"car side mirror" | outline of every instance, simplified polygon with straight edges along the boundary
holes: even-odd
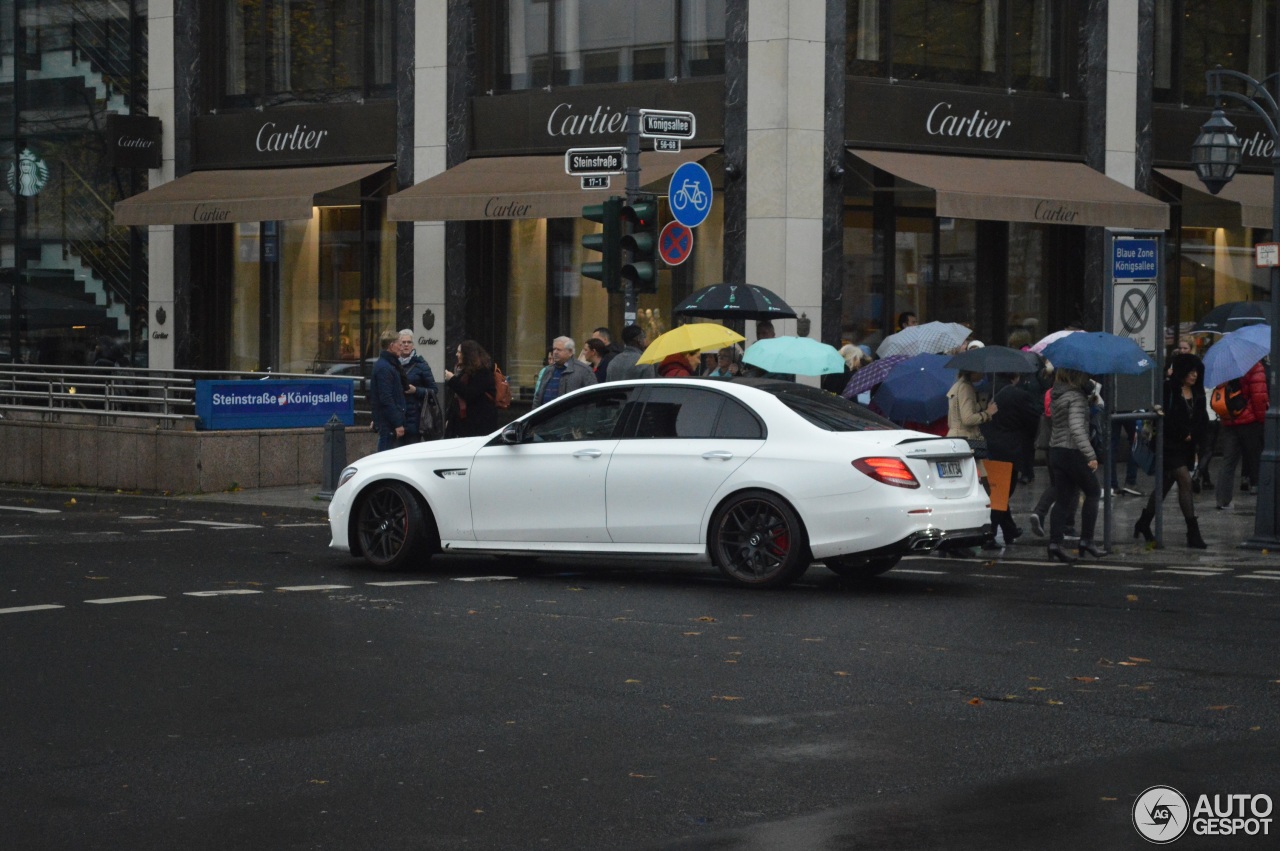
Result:
[[[520,423],[513,422],[503,428],[500,436],[503,443],[509,445],[517,445],[523,442],[523,429]]]

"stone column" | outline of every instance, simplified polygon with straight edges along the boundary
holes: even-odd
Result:
[[[421,182],[447,170],[448,113],[447,108],[449,9],[451,3],[419,3],[405,14],[413,15],[414,41],[413,75],[410,81],[398,79],[398,86],[411,85],[413,96],[413,172],[409,184]],[[444,367],[452,365],[452,358],[444,358],[443,327],[445,316],[445,224],[441,222],[416,222],[411,225],[413,233],[412,270],[412,311],[409,327],[413,327],[418,351],[427,361],[435,376],[442,380]]]
[[[823,0],[750,0],[748,16],[747,121],[746,282],[772,288],[798,312],[806,313],[817,330],[822,328],[822,286],[824,167],[824,109],[827,5]],[[795,320],[774,323],[779,334],[795,334]],[[747,339],[754,337],[754,326],[748,322]]]
[[[147,38],[148,42],[148,115],[160,118],[162,129],[162,163],[160,168],[148,171],[148,188],[154,188],[175,178],[179,130],[176,120],[176,79],[175,42],[179,36],[175,29],[175,3],[149,3],[148,8]],[[149,362],[150,368],[171,369],[176,367],[175,348],[179,318],[175,309],[175,228],[171,225],[156,225],[148,229],[148,306],[147,327]],[[184,310],[182,344],[189,349],[189,342],[184,336],[191,332],[189,318]],[[183,122],[188,148],[190,119]],[[185,4],[180,4],[183,11],[194,11]]]

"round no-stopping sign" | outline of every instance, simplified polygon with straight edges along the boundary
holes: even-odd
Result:
[[[680,265],[688,258],[692,251],[693,245],[693,233],[691,229],[677,221],[671,221],[661,231],[659,239],[658,252],[662,259],[670,266]]]

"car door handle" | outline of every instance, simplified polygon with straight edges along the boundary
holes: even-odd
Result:
[[[733,458],[733,453],[726,450],[714,450],[702,453],[702,458],[708,460],[729,460]]]
[[[578,458],[598,458],[603,454],[601,449],[596,448],[588,448],[578,450],[573,453],[573,457]]]

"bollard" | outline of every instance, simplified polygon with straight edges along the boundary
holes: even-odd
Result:
[[[335,414],[324,426],[325,431],[322,454],[322,490],[316,495],[323,499],[332,499],[342,471],[346,465],[346,427]]]

